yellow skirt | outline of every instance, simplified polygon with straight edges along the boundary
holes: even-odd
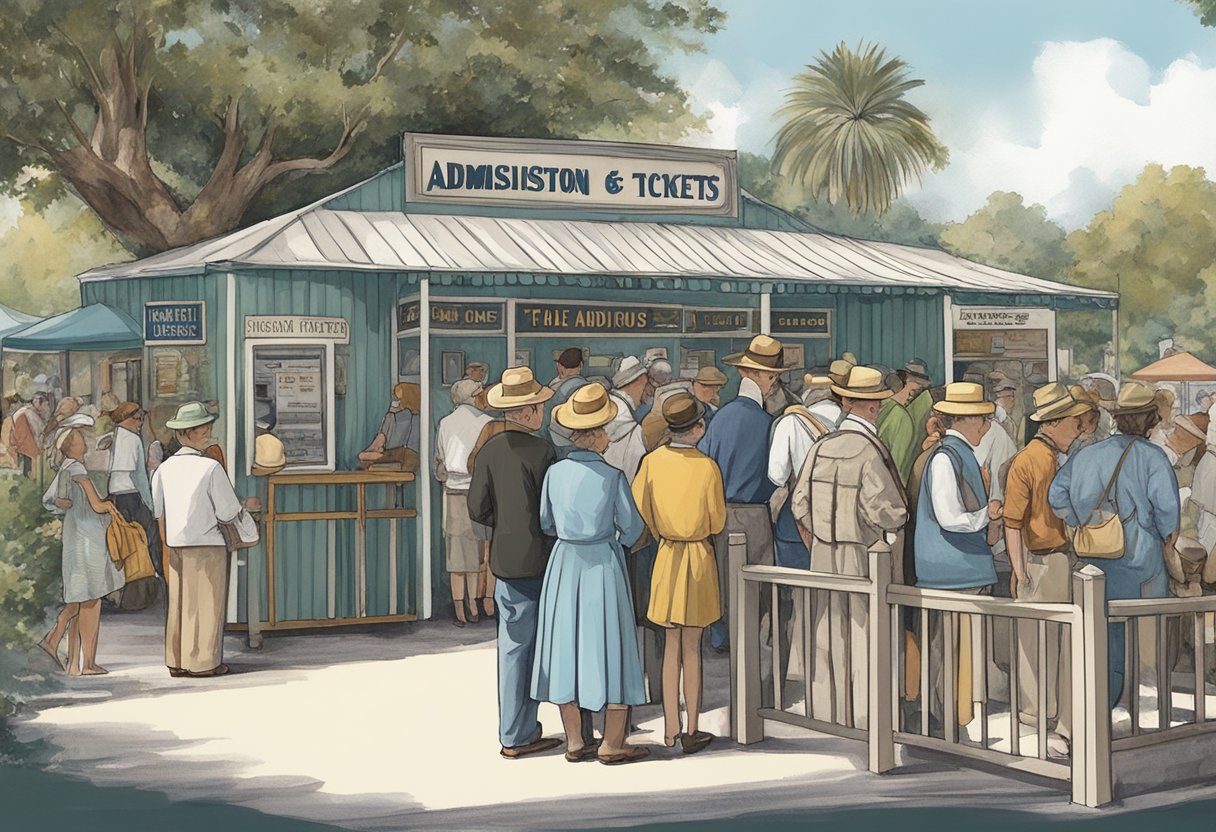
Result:
[[[717,565],[712,544],[707,539],[693,542],[661,540],[652,573],[650,600],[647,616],[650,621],[664,627],[682,626],[705,627],[722,618]]]

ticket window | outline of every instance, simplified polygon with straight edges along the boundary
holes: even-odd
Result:
[[[288,469],[334,471],[334,348],[332,343],[319,344],[261,344],[250,346],[249,369],[251,410],[249,432],[253,436],[270,431],[283,442]]]

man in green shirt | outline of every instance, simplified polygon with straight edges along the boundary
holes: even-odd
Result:
[[[889,373],[886,383],[896,393],[883,402],[877,417],[877,429],[879,438],[888,449],[902,482],[906,486],[920,446],[916,442],[916,428],[908,408],[911,398],[920,389],[905,369]]]
[[[908,384],[916,389],[907,394],[907,410],[912,420],[914,431],[914,449],[913,458],[920,453],[927,434],[926,424],[932,412],[933,400],[930,390],[931,382],[926,362],[922,359],[915,358],[907,362],[903,371],[907,374]]]

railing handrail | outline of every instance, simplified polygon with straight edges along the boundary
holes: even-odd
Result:
[[[741,567],[740,574],[745,581],[774,584],[784,586],[865,594],[872,592],[872,582],[869,578],[858,576],[846,576],[794,568],[756,564],[749,564]]]
[[[1157,598],[1114,600],[1108,601],[1108,617],[1113,620],[1131,617],[1216,612],[1216,595],[1191,598]]]
[[[1025,602],[989,596],[963,595],[947,590],[928,589],[903,585],[891,585],[886,592],[886,603],[921,609],[1011,618],[1040,620],[1053,623],[1072,624],[1076,622],[1077,606],[1071,603]]]

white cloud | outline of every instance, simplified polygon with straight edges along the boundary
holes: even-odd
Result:
[[[1180,57],[1155,78],[1147,62],[1121,44],[1108,38],[1084,42],[1047,42],[1034,62],[1029,101],[999,101],[976,111],[959,110],[959,101],[943,100],[931,108],[938,133],[952,152],[948,169],[930,176],[908,199],[934,219],[960,219],[980,206],[995,189],[1018,191],[1030,202],[1045,205],[1050,216],[1070,229],[1087,223],[1094,212],[1108,206],[1117,189],[1134,180],[1147,163],[1199,165],[1216,174],[1216,86],[1216,69],[1203,67],[1195,56]]]
[[[770,152],[768,146],[776,128],[773,115],[783,102],[784,90],[791,82],[774,70],[764,67],[744,86],[723,62],[715,59],[686,63],[678,72],[683,88],[688,92],[693,109],[709,116],[708,130],[686,137],[685,144],[744,150],[750,152]]]

